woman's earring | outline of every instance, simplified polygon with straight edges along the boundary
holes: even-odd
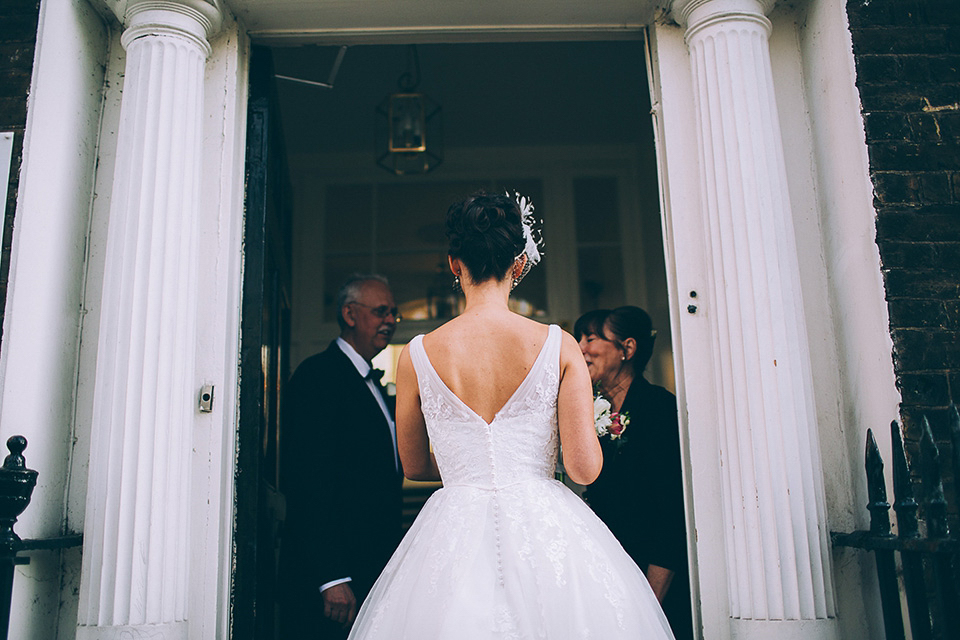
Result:
[[[454,281],[453,284],[453,290],[458,293],[462,293],[462,288],[459,275],[455,275]]]

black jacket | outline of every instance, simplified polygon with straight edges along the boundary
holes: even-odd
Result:
[[[672,570],[675,574],[663,607],[678,640],[692,637],[689,586],[677,404],[672,393],[638,376],[631,385],[620,411],[629,413],[630,421],[624,433],[626,438],[621,447],[606,437],[601,439],[604,461],[600,476],[586,491],[586,500],[638,565],[645,570],[647,565],[652,564]]]
[[[315,621],[323,616],[318,589],[321,584],[347,576],[360,604],[395,549],[401,536],[402,474],[396,470],[394,446],[386,419],[367,384],[335,341],[325,351],[302,362],[285,388],[284,419],[281,436],[281,489],[287,504],[281,542],[281,602],[302,603],[289,606],[285,615],[303,615]],[[385,396],[392,414],[394,398]]]

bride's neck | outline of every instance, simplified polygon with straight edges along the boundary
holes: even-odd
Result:
[[[510,280],[506,279],[502,282],[497,282],[494,278],[477,284],[469,284],[463,287],[466,300],[465,313],[470,313],[493,309],[507,309],[510,290]]]

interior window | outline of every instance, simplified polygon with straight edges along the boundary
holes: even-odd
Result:
[[[327,322],[335,322],[335,298],[338,286],[351,274],[358,272],[377,272],[387,276],[405,321],[425,321],[449,319],[462,311],[462,297],[453,291],[453,277],[447,265],[447,243],[444,224],[446,210],[451,203],[483,186],[490,190],[515,190],[539,203],[543,192],[541,180],[490,180],[483,182],[451,182],[330,185],[326,191],[324,248],[324,317]],[[531,270],[512,300],[513,310],[531,317],[544,317],[547,312],[546,278],[543,268]],[[540,206],[534,212],[540,220],[546,216]]]
[[[617,179],[613,176],[581,177],[573,180],[573,186],[581,308],[585,310],[616,307],[624,303],[624,268],[622,252],[623,236],[621,225]]]

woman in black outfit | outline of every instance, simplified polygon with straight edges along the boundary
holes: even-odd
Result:
[[[600,437],[604,458],[603,470],[597,480],[587,488],[585,497],[598,516],[605,522],[624,548],[645,573],[662,606],[677,640],[692,639],[692,620],[688,572],[677,408],[675,396],[664,388],[650,384],[642,375],[652,353],[655,335],[649,315],[638,307],[626,306],[611,310],[595,310],[584,315],[575,323],[574,334],[579,343],[596,389],[611,403],[611,412],[628,416],[629,422],[621,435],[609,434]]]

